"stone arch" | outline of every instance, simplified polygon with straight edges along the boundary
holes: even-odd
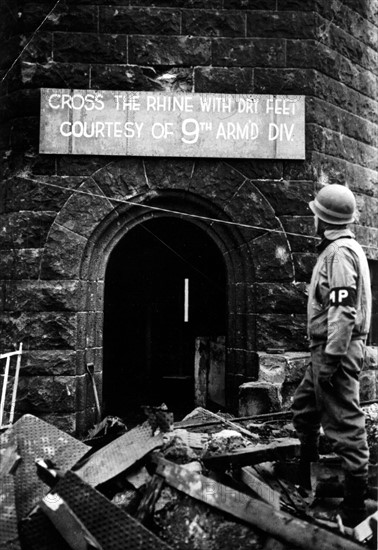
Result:
[[[85,180],[66,202],[57,216],[48,236],[41,265],[41,278],[58,280],[67,279],[79,281],[80,289],[77,305],[77,336],[74,345],[77,357],[77,376],[84,379],[77,393],[77,409],[84,420],[78,422],[78,428],[88,422],[88,411],[93,409],[93,401],[85,379],[85,364],[94,363],[99,388],[101,385],[103,301],[105,268],[111,252],[119,241],[132,227],[152,217],[167,216],[185,216],[210,236],[224,256],[228,280],[227,384],[231,396],[237,396],[237,388],[242,382],[258,378],[258,367],[253,300],[254,283],[272,272],[277,280],[290,280],[294,276],[290,248],[284,233],[275,233],[274,240],[266,229],[282,230],[281,225],[268,201],[247,177],[221,161],[207,159],[194,162],[186,159],[146,159],[125,158],[110,163]],[[240,224],[236,225],[208,221],[207,218]],[[236,405],[232,399],[228,405]]]

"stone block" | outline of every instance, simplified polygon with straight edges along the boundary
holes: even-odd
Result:
[[[254,93],[260,93],[264,94],[272,93],[294,95],[313,95],[315,91],[314,87],[315,79],[315,74],[312,69],[296,68],[284,68],[276,69],[272,67],[268,69],[259,67],[254,69],[254,85],[253,89]]]
[[[361,373],[359,378],[360,384],[360,400],[363,401],[372,400],[376,398],[376,371],[370,370],[366,370]]]
[[[73,190],[78,188],[83,178],[75,177],[57,177],[51,175],[28,179],[20,177],[16,177],[9,181],[7,187],[5,205],[7,212],[27,211],[42,212],[47,212],[52,213],[60,210],[70,196]]]
[[[6,298],[5,307],[6,311],[75,311],[82,308],[83,303],[85,299],[84,286],[81,281],[38,281],[31,280],[8,283],[6,287]]]
[[[62,376],[57,376],[53,377],[47,376],[30,376],[26,377],[20,377],[17,396],[17,411],[31,414],[38,413],[75,412],[76,404],[76,377]]]
[[[183,11],[182,18],[182,34],[186,34],[194,36],[234,37],[241,37],[245,36],[245,29],[246,15],[241,12],[234,12],[202,10]]]
[[[282,401],[279,389],[279,385],[262,382],[250,382],[242,384],[239,388],[239,416],[250,416],[268,413],[280,410]]]
[[[259,352],[259,382],[262,382],[270,384],[282,385],[285,380],[286,376],[286,371],[287,361],[285,355],[275,354],[271,354]]]
[[[10,138],[10,144],[13,151],[21,151],[25,153],[31,154],[38,151],[39,143],[39,117],[33,116],[28,117],[23,117],[13,120]]]
[[[308,346],[306,331],[306,315],[294,314],[291,315],[279,314],[256,315],[257,345],[259,350],[266,350],[270,348],[280,348],[286,351],[298,351],[307,350]]]
[[[68,63],[72,62],[85,63],[97,63],[100,59],[102,63],[127,63],[126,54],[126,35],[120,35],[81,33],[56,32],[54,35],[54,61]]]
[[[116,7],[100,6],[99,11],[99,29],[101,33],[120,33],[132,35],[166,35],[193,34],[180,31],[180,13],[176,10],[162,9],[153,7],[147,8],[126,7],[118,5]]]
[[[0,255],[0,269],[1,277],[6,280],[13,279],[19,280],[20,279],[39,279],[40,264],[43,253],[43,249],[29,248],[31,249],[23,249],[3,250]]]
[[[224,0],[224,9],[234,9],[263,10],[276,10],[276,0]]]
[[[130,198],[138,194],[141,194],[149,190],[148,181],[146,177],[143,161],[137,158],[126,158],[119,161],[115,161],[93,174],[93,178],[106,196],[121,199]]]
[[[54,60],[50,59],[45,62],[21,62],[20,72],[17,78],[12,78],[10,84],[11,89],[17,88],[21,84],[23,88],[37,88],[41,87],[70,88],[85,89],[89,88],[89,64],[81,63],[59,63]]]
[[[21,367],[22,376],[74,376],[76,373],[76,352],[72,350],[51,350],[25,351],[22,356]]]
[[[61,182],[71,181],[71,178],[76,177],[78,182],[83,183],[83,176],[91,176],[110,162],[114,160],[114,157],[80,155],[59,155],[57,159],[57,173],[61,178]]]
[[[270,180],[283,180],[283,167],[284,163],[281,161],[273,160],[251,159],[253,160],[241,159],[230,159],[226,162],[237,170],[247,178],[253,180],[261,179]],[[301,167],[304,161],[300,161]],[[305,178],[295,178],[298,179],[307,179]]]
[[[110,65],[94,64],[91,67],[91,88],[96,89],[113,89],[118,90],[122,89],[129,90],[158,91],[162,91],[162,87],[158,80],[154,78],[154,71],[141,67],[133,66],[125,64],[124,65],[114,64]]]
[[[178,159],[162,158],[145,158],[144,163],[147,180],[150,187],[162,189],[177,189],[188,190],[191,183],[191,178],[194,171],[195,164],[193,159],[182,158]]]
[[[18,212],[2,215],[2,230],[0,234],[0,248],[5,249],[36,248],[43,246],[55,216],[55,212]]]
[[[66,203],[64,210],[61,211],[57,218],[56,222],[63,227],[77,234],[88,238],[93,232],[96,227],[108,214],[114,210],[114,206],[102,192],[100,188],[93,179],[89,178],[80,186],[81,193],[73,193]]]
[[[268,233],[252,241],[251,246],[252,253],[255,260],[254,266],[255,268],[255,276],[257,281],[270,281],[275,282],[287,280],[292,280],[294,276],[294,269],[290,252],[285,236],[278,233]]]
[[[94,6],[76,5],[72,2],[66,3],[60,3],[46,19],[48,9],[44,3],[30,3],[24,2],[22,7],[19,12],[19,24],[20,32],[25,33],[34,32],[43,21],[43,29],[46,31],[63,31],[78,32],[82,31],[89,32],[97,32],[97,11]]]
[[[80,270],[80,266],[87,239],[63,227],[54,224],[51,229],[48,241],[46,244],[42,260],[40,275],[41,279],[75,279],[79,278]]]
[[[247,36],[253,37],[296,38],[309,39],[315,37],[316,31],[316,20],[314,12],[299,11],[295,12],[281,11],[256,11],[247,13]]]
[[[4,121],[11,120],[18,117],[30,117],[39,113],[40,99],[40,91],[38,90],[23,89],[9,95],[4,98],[0,106],[0,121]]]
[[[315,252],[315,245],[319,242],[319,238],[314,235],[314,216],[281,216],[280,219],[284,228],[287,233],[287,237],[293,252]]]
[[[305,283],[257,283],[254,285],[255,305],[255,311],[259,313],[305,313],[307,302],[307,289]]]
[[[153,4],[157,7],[184,8],[195,8],[218,9],[222,9],[223,0],[176,0],[172,1],[168,0],[155,0]],[[132,0],[133,6],[144,6],[151,7],[151,0]],[[102,1],[100,0],[100,4]]]
[[[213,49],[212,62],[214,66],[238,66],[251,67],[258,66],[281,67],[285,66],[285,54],[284,41],[279,39],[253,38],[244,39],[244,38],[235,39],[227,38],[214,38],[212,42]]]
[[[357,220],[359,225],[363,225],[370,226],[375,228],[378,227],[378,199],[364,195],[359,194],[355,194],[356,201],[357,205]]]
[[[21,47],[24,47],[28,43],[28,47],[23,52],[22,58],[23,62],[38,63],[45,63],[53,59],[53,32],[46,32],[42,29],[34,35],[32,40],[29,42],[31,35],[23,35],[21,41]]]
[[[256,226],[260,226],[264,228],[273,228],[278,229],[277,222],[273,209],[269,202],[254,184],[252,181],[244,181],[243,185],[241,185],[234,192],[231,200],[224,206],[224,210],[231,215],[231,219],[236,219],[240,222]],[[240,182],[240,174],[237,172],[234,176],[238,177]],[[250,238],[253,238],[253,232],[252,234]]]
[[[25,350],[60,349],[75,349],[76,339],[76,315],[68,312],[19,312],[21,313],[3,314],[0,320],[0,337],[2,349],[10,349],[14,343],[23,342]]]
[[[231,67],[227,68],[221,67],[196,67],[194,70],[194,76],[195,92],[211,93],[229,93],[246,94],[250,93],[253,88],[252,84],[253,76],[253,68],[237,67]]]
[[[365,350],[365,355],[364,359],[363,370],[378,370],[378,347],[376,346],[366,346]]]
[[[283,181],[279,182],[269,181],[263,181],[255,180],[254,184],[266,198],[269,202],[277,216],[287,215],[306,216],[312,215],[308,204],[314,197],[314,183],[311,181]]]
[[[129,63],[140,65],[142,64],[149,65],[208,65],[211,61],[211,42],[208,38],[184,36],[174,36],[170,37],[160,36],[135,36],[129,37]]]

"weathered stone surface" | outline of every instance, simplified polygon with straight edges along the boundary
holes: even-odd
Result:
[[[311,211],[308,205],[309,201],[313,199],[314,195],[314,185],[312,181],[286,181],[276,182],[255,180],[253,183],[268,200],[274,211],[277,216],[288,215],[302,215],[306,216],[311,215]]]
[[[30,117],[23,117],[19,119],[15,119],[13,122],[10,137],[10,144],[14,152],[15,151],[21,151],[30,154],[38,151],[39,141],[39,117],[32,116]]]
[[[239,416],[248,416],[257,415],[280,410],[282,402],[279,390],[279,386],[280,385],[257,381],[259,382],[249,382],[241,385],[239,389]]]
[[[378,348],[376,345],[375,347],[371,346],[366,346],[365,351],[363,370],[367,370],[370,369],[374,370],[378,370]]]
[[[313,267],[315,266],[317,255],[312,253],[297,253],[293,252],[293,258],[295,273],[295,280],[299,282],[303,282],[310,283]]]
[[[311,12],[281,12],[258,11],[247,14],[247,36],[255,37],[294,38],[303,38],[307,39],[315,37],[316,31],[316,25],[315,14]]]
[[[231,219],[236,219],[240,222],[254,226],[259,226],[263,228],[275,228],[279,230],[280,228],[273,209],[269,202],[254,184],[251,180],[245,180],[234,192],[230,200],[226,195],[224,210],[231,215]],[[235,171],[237,175],[240,181],[240,174]]]
[[[94,89],[113,89],[117,90],[121,89],[132,90],[155,91],[162,91],[162,87],[158,81],[154,79],[154,71],[135,66],[127,65],[115,65],[93,64],[91,67],[91,87]]]
[[[83,293],[83,285],[81,281],[23,281],[8,283],[6,286],[6,292],[5,311],[74,311],[80,309],[83,301],[85,297]]]
[[[72,232],[67,229],[56,224],[54,224],[51,229],[48,240],[45,247],[41,265],[41,270],[40,275],[42,279],[79,279],[80,266],[87,239],[79,235]]]
[[[149,187],[163,189],[177,189],[188,190],[190,186],[192,174],[196,163],[191,159],[174,159],[146,158],[144,162]]]
[[[230,341],[234,347],[242,349],[255,349],[256,341],[254,330],[254,317],[244,313],[229,313],[229,334],[228,334]]]
[[[245,14],[236,12],[216,12],[208,10],[193,10],[189,11],[184,11],[182,15],[182,34],[186,34],[196,36],[239,37],[245,36]]]
[[[97,63],[100,59],[102,63],[126,63],[126,36],[122,35],[75,33],[56,32],[54,35],[54,60],[60,62]]]
[[[276,10],[276,0],[224,0],[224,9],[238,9],[259,10]]]
[[[256,38],[242,39],[223,39],[213,38],[213,65],[230,66],[243,66],[247,67],[262,66],[268,66],[281,67],[285,66],[285,61],[284,42],[277,39]]]
[[[211,44],[210,39],[205,38],[182,36],[163,37],[147,36],[136,36],[129,37],[129,62],[137,64],[162,65],[201,65],[208,64],[211,59]]]
[[[51,213],[56,212],[63,206],[71,194],[73,190],[79,186],[83,179],[82,177],[68,177],[42,176],[36,177],[30,176],[25,178],[21,177],[16,177],[6,183],[6,190],[5,207],[7,212],[28,211],[46,211]]]
[[[250,160],[242,159],[228,159],[226,163],[233,167],[246,177],[252,180],[262,179],[271,180],[281,180],[283,177],[283,162],[275,160],[268,160],[254,159]],[[301,160],[300,164],[302,167],[303,163]],[[296,178],[299,179],[307,179],[305,178]]]
[[[305,283],[257,283],[254,285],[255,307],[255,311],[259,313],[306,313],[307,291]]]
[[[359,194],[355,194],[358,212],[357,217],[357,221],[359,225],[364,225],[374,227],[378,227],[378,199],[364,195]]]
[[[0,234],[0,248],[6,249],[29,248],[35,248],[42,247],[45,242],[47,235],[56,214],[53,212],[16,212],[2,215],[2,230]]]
[[[99,28],[101,33],[120,33],[132,35],[166,35],[195,34],[180,31],[180,12],[173,10],[154,8],[145,8],[125,7],[118,5],[114,7],[101,6],[99,10]]]
[[[79,155],[59,155],[57,158],[57,174],[65,177],[61,180],[62,181],[70,180],[67,176],[78,176],[81,184],[84,178],[79,176],[90,176],[105,166],[103,165],[109,164],[109,162],[114,161],[114,157]]]
[[[64,209],[57,215],[56,223],[77,234],[88,237],[91,235],[95,228],[108,214],[114,210],[114,206],[107,198],[93,179],[89,178],[80,186],[81,193],[74,193],[67,202]]]
[[[19,28],[22,33],[34,32],[43,21],[43,28],[45,31],[49,30],[53,31],[88,32],[97,32],[97,9],[93,6],[76,5],[73,3],[61,3],[49,14],[52,6],[46,3],[28,2],[24,2],[18,14],[19,20]]]
[[[315,246],[319,239],[314,236],[314,220],[313,216],[281,216],[280,219],[287,233],[287,237],[290,243],[291,249],[294,252],[300,252],[307,251],[315,252]]]
[[[76,341],[76,318],[75,314],[64,312],[52,312],[54,313],[37,312],[29,313],[19,312],[21,313],[2,314],[0,322],[1,331],[0,338],[2,349],[10,349],[14,343],[23,342],[25,350],[30,349],[34,350],[47,349],[75,349]]]
[[[256,315],[257,335],[257,345],[259,350],[265,350],[269,348],[281,348],[288,351],[297,351],[306,350],[308,346],[306,331],[306,315],[297,314],[293,315],[277,314]]]
[[[253,80],[252,68],[238,67],[231,67],[227,68],[221,67],[195,67],[194,72],[195,92],[214,93],[251,93],[252,87],[252,78]]]
[[[89,88],[89,64],[79,63],[59,63],[50,59],[45,62],[21,62],[20,75],[11,81],[11,89],[18,87],[21,83],[23,88],[55,87],[56,88],[72,88],[85,89]]]
[[[33,248],[29,249],[18,249],[2,251],[0,255],[0,271],[2,279],[37,279],[39,276],[41,259],[43,254],[43,249],[36,249]]]
[[[360,375],[359,379],[360,383],[360,400],[363,401],[368,400],[372,400],[376,398],[376,380],[377,376],[376,371],[372,370],[367,371],[363,371]]]
[[[120,161],[115,161],[97,172],[93,174],[93,178],[105,194],[108,197],[121,199],[130,198],[138,194],[148,191],[148,185],[145,174],[143,162],[139,159],[130,158],[126,158]]]
[[[72,376],[76,374],[76,352],[71,350],[49,350],[27,351],[23,352],[21,364],[22,372],[23,376]]]
[[[154,0],[152,4],[157,7],[182,8],[203,8],[222,9],[222,0],[158,0]],[[151,7],[151,0],[132,0],[132,5],[137,6],[144,6]],[[99,1],[102,3],[102,0]]]
[[[39,63],[45,63],[52,60],[53,56],[52,45],[53,45],[52,34],[51,32],[44,32],[42,28],[38,33],[34,34],[32,41],[31,39],[32,34],[21,35],[21,47],[24,48],[28,43],[28,47],[23,52],[22,59],[24,62]]]
[[[293,68],[286,69],[282,68],[278,69],[272,68],[267,69],[258,67],[254,69],[253,93],[271,93],[297,95],[314,95],[315,72],[311,69]]]
[[[293,279],[294,275],[294,268],[290,252],[285,235],[278,233],[268,233],[252,241],[251,246],[252,253],[255,259],[254,265],[255,267],[255,276],[257,281],[280,281]]]
[[[20,377],[17,396],[17,410],[21,412],[34,414],[36,412],[44,412],[48,413],[57,412],[74,412],[76,404],[76,377],[72,376],[30,376],[26,377]]]
[[[224,210],[225,210],[243,181],[242,176],[230,167],[222,163],[222,161],[217,159],[213,160],[196,159],[190,179],[189,191],[197,194],[216,203]]]
[[[377,246],[378,238],[378,228],[359,226],[361,225],[353,225],[352,229],[355,234],[356,238],[364,247],[364,251],[368,259],[378,260],[378,251],[376,250]]]
[[[26,117],[35,115],[39,113],[40,95],[39,90],[32,90],[20,90],[12,94],[10,94],[3,99],[0,108],[0,120],[5,121],[19,117],[27,116]]]
[[[74,434],[76,431],[76,413],[65,413],[67,414],[62,413],[48,414],[38,413],[38,417],[47,422],[55,426],[64,432],[70,434]]]

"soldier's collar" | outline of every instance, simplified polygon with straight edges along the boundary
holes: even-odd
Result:
[[[319,254],[332,242],[338,239],[343,238],[355,238],[354,234],[351,230],[347,228],[341,229],[332,229],[324,231],[324,237],[320,243],[316,247]]]

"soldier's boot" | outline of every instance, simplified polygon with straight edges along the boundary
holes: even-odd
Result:
[[[300,451],[299,474],[299,484],[304,488],[311,491],[311,463],[319,461],[318,441],[311,442],[301,443]]]
[[[341,505],[341,509],[340,516],[345,526],[350,527],[355,527],[364,520],[367,516],[365,501],[367,495],[368,485],[368,475],[354,475],[347,472],[345,476],[344,495],[344,499]]]

